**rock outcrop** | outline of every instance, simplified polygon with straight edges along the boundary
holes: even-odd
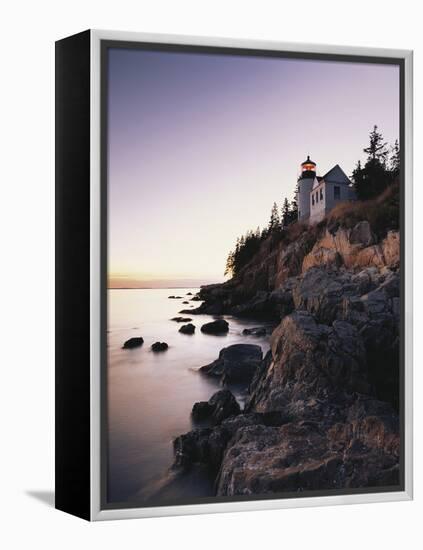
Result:
[[[220,379],[222,384],[241,383],[250,383],[258,368],[260,367],[262,359],[262,350],[260,346],[248,344],[235,344],[221,350],[218,358],[208,365],[204,366],[199,369],[202,374]]]
[[[123,345],[123,349],[131,349],[139,347],[143,345],[144,341],[142,337],[133,337],[125,341]]]
[[[189,323],[185,325],[183,325],[179,328],[179,332],[183,334],[191,335],[195,333],[195,325],[191,324],[193,323]]]
[[[399,390],[401,285],[400,280],[400,240],[398,231],[375,232],[367,221],[360,221],[351,228],[326,226],[301,233],[297,240],[287,245],[265,241],[256,257],[232,280],[222,285],[211,285],[202,288],[199,295],[203,302],[196,312],[272,318],[277,324],[271,336],[271,349],[263,359],[261,347],[241,344],[224,348],[216,361],[200,369],[200,373],[219,378],[223,384],[242,383],[248,386],[248,396],[243,411],[232,411],[210,421],[212,426],[193,430],[174,439],[175,468],[188,468],[197,463],[207,466],[215,477],[216,495],[229,496],[377,487],[398,487],[400,481]],[[196,404],[196,415],[209,415],[212,410],[209,403]]]
[[[234,416],[240,413],[240,407],[233,394],[228,389],[217,391],[207,402],[198,402],[194,404],[192,411],[192,416],[193,420],[198,422],[209,421],[214,424],[218,424],[229,417]]]
[[[154,352],[162,352],[167,350],[168,349],[168,345],[166,342],[162,342],[156,341],[158,342],[153,343],[151,347],[151,350]]]
[[[223,319],[219,319],[214,321],[207,323],[201,326],[201,332],[208,334],[218,335],[219,334],[226,334],[229,330],[229,323]]]
[[[204,301],[199,307],[191,310],[182,310],[181,313],[218,315],[227,314],[277,320],[290,313],[296,306],[292,301],[292,287],[295,283],[295,278],[303,275],[312,268],[319,268],[348,271],[354,274],[368,268],[398,270],[400,260],[400,240],[398,231],[388,231],[385,237],[378,240],[368,221],[361,221],[350,229],[344,227],[328,228],[311,228],[303,232],[299,238],[287,245],[282,242],[274,243],[271,238],[263,242],[257,255],[233,279],[223,284],[208,285],[201,288],[199,298]]]

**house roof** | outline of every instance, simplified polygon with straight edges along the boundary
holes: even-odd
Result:
[[[330,182],[343,185],[350,185],[351,183],[348,177],[338,164],[337,164],[322,177],[326,182]]]

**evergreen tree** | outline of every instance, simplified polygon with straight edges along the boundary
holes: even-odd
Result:
[[[385,166],[389,152],[388,148],[387,143],[383,141],[383,137],[379,131],[376,124],[369,136],[370,138],[370,145],[362,151],[368,154],[368,162],[371,161],[375,162],[376,161]]]
[[[274,231],[279,228],[280,224],[280,219],[279,214],[278,207],[276,202],[274,202],[272,207],[271,212],[270,218],[268,226],[268,232],[270,233]]]
[[[386,142],[384,142],[382,134],[378,131],[378,127],[376,125],[370,135],[370,145],[362,150],[368,155],[364,168],[359,161],[353,172],[352,177],[358,198],[362,200],[367,200],[377,196],[384,191],[387,186],[391,184],[393,177],[391,166],[388,166],[388,158],[389,150]],[[393,163],[391,158],[390,163]]]
[[[290,206],[289,202],[287,198],[284,199],[282,210],[281,213],[281,224],[282,228],[284,228],[288,226],[291,221],[291,215]]]
[[[394,179],[399,176],[400,172],[400,164],[401,160],[400,155],[400,149],[398,139],[397,139],[391,149],[390,166],[389,166],[392,176],[393,180]]]
[[[298,183],[294,192],[294,196],[293,199],[290,204],[290,222],[288,223],[295,223],[298,219],[298,205],[297,201],[298,193]]]

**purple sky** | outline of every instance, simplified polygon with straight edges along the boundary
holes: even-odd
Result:
[[[309,154],[317,164],[318,173],[323,174],[337,162],[349,176],[358,158],[365,158],[362,148],[367,144],[369,132],[376,123],[389,143],[399,137],[399,70],[397,66],[182,53],[152,52],[137,50],[111,49],[109,55],[109,272],[111,286],[189,286],[222,280],[226,258],[236,239],[248,229],[266,226],[274,200],[281,204],[285,195],[291,200],[301,162]]]

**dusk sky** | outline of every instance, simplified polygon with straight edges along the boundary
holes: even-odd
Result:
[[[387,141],[392,144],[399,136],[399,70],[398,66],[183,53],[149,52],[138,50],[112,49],[109,53],[108,157],[109,167],[109,278],[111,287],[154,287],[189,286],[222,281],[226,258],[236,239],[248,230],[267,225],[273,201],[281,205],[284,197],[292,198],[301,162],[309,155],[317,164],[317,171],[320,176],[338,163],[349,176],[358,159],[364,159],[363,147],[367,145],[369,133],[376,123]]]

